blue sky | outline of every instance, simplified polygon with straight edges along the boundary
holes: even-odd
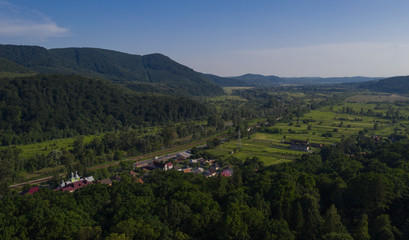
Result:
[[[223,76],[232,76],[250,73],[288,77],[295,76],[378,76],[383,77],[409,74],[409,0],[343,0],[339,1],[319,0],[254,1],[204,0],[161,0],[139,1],[124,0],[118,1],[109,0],[87,1],[72,0],[68,1],[42,0],[38,1],[26,0],[0,0],[0,44],[38,45],[48,48],[79,47],[93,47],[109,49],[136,54],[162,53],[181,63],[201,72],[217,74]]]

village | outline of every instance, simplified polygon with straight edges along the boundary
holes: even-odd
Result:
[[[200,175],[206,178],[219,176],[222,177],[229,177],[233,176],[233,168],[230,166],[223,166],[213,159],[207,159],[201,158],[195,159],[191,158],[192,154],[188,151],[176,153],[175,157],[168,157],[168,155],[162,158],[156,157],[147,161],[138,162],[134,163],[131,171],[122,170],[121,174],[117,173],[113,177],[101,179],[96,179],[92,176],[84,177],[80,177],[76,170],[75,173],[71,172],[70,178],[66,180],[62,180],[58,187],[53,187],[49,185],[37,186],[32,187],[20,193],[22,195],[29,194],[33,194],[37,192],[42,188],[50,188],[54,191],[68,192],[72,192],[92,184],[103,184],[111,186],[115,182],[121,182],[121,178],[124,176],[130,177],[132,181],[143,184],[145,179],[148,178],[153,171],[176,171],[188,174]]]

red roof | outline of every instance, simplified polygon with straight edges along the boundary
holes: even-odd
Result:
[[[60,190],[64,192],[67,191],[73,192],[74,191],[90,184],[92,184],[93,183],[86,181],[88,180],[81,180],[83,181],[79,181],[72,183],[71,183],[67,186],[63,188],[59,188],[58,190]]]
[[[26,194],[34,194],[34,193],[39,191],[40,187],[36,186],[38,187],[33,187],[28,190],[21,193],[19,193],[23,195]]]
[[[232,176],[232,172],[229,170],[225,170],[219,174],[222,176],[227,177]]]
[[[169,162],[164,165],[168,166],[173,166],[172,162]]]

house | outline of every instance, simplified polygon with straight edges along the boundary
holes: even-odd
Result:
[[[290,147],[291,150],[302,151],[307,151],[307,153],[310,149],[311,148],[307,145],[291,144]]]
[[[225,177],[229,177],[233,175],[232,171],[229,169],[225,169],[227,170],[223,170],[220,174],[220,176]]]
[[[204,169],[200,167],[199,167],[192,169],[192,171],[191,172],[195,174],[198,174],[204,172]]]
[[[102,184],[108,185],[111,186],[112,184],[112,180],[108,178],[106,179],[100,180],[99,183]]]
[[[89,176],[84,178],[80,178],[77,171],[75,171],[75,175],[71,171],[71,177],[69,181],[65,181],[63,180],[58,188],[54,189],[56,191],[60,190],[64,191],[68,191],[66,190],[61,190],[66,188],[68,189],[75,187],[74,191],[79,187],[77,186],[82,186],[78,188],[80,188],[84,186],[85,185],[83,184],[87,185],[91,183],[96,180],[92,177],[94,176]],[[85,183],[86,181],[86,184]]]
[[[214,167],[210,167],[208,170],[210,173],[216,175],[217,173],[217,169]]]
[[[92,184],[93,183],[86,181],[88,180],[81,180],[69,184],[63,187],[58,187],[60,188],[55,189],[55,191],[60,191],[64,192],[68,191],[69,192],[73,192],[88,185]]]
[[[203,158],[202,158],[195,159],[199,162],[205,162],[207,161]]]
[[[162,169],[166,171],[172,169],[173,167],[173,163],[171,162],[166,162],[168,163],[164,164]]]
[[[196,159],[191,159],[190,158],[189,163],[198,163],[198,160]]]
[[[39,191],[40,187],[36,186],[38,187],[33,187],[27,190],[20,193],[21,195],[30,194],[30,195],[34,194],[34,193]]]
[[[213,177],[217,175],[217,172],[212,168],[210,168],[204,172],[203,173],[204,176],[208,178],[209,177]]]
[[[92,182],[96,180],[92,177],[94,176],[88,176],[90,177],[86,177],[83,179],[89,181],[87,182]]]
[[[138,176],[137,175],[137,173],[133,171],[130,171],[130,175],[134,177]]]
[[[191,155],[190,153],[185,152],[181,152],[177,154],[176,158],[179,160],[184,160],[188,159]]]
[[[213,163],[211,166],[211,168],[215,168],[213,169],[217,170],[221,168],[221,165],[218,163]]]
[[[183,167],[179,170],[182,171],[185,173],[190,173],[192,169],[190,166],[187,165]]]

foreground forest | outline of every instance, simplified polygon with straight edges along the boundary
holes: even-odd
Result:
[[[406,137],[398,136],[378,141],[362,132],[356,137],[351,137],[334,146],[326,147],[318,154],[307,154],[293,162],[266,167],[256,158],[250,158],[243,162],[232,157],[224,160],[224,164],[230,164],[234,169],[234,176],[229,178],[221,177],[207,179],[201,176],[173,171],[164,172],[160,171],[155,172],[145,179],[145,184],[130,182],[130,179],[115,183],[111,186],[95,184],[71,193],[54,192],[48,189],[42,189],[36,194],[23,196],[6,194],[0,202],[0,234],[2,239],[144,239],[383,239],[409,239],[408,180],[408,148],[409,141]]]

